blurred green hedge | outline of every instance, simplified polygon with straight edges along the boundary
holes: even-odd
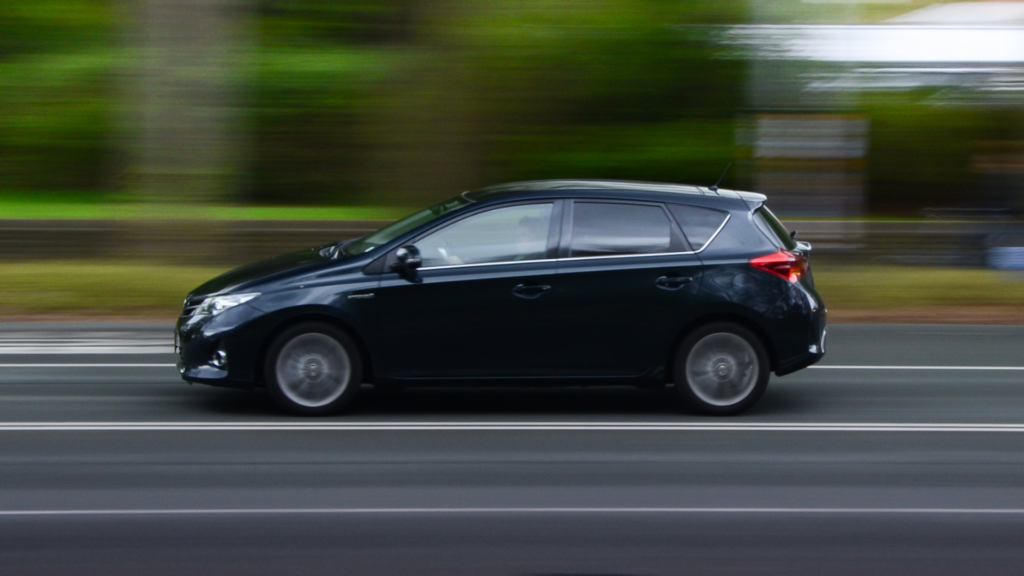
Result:
[[[255,37],[245,74],[249,87],[241,103],[252,143],[237,197],[224,199],[270,203],[415,204],[471,186],[514,179],[561,176],[711,180],[731,157],[732,120],[742,102],[743,63],[712,60],[712,47],[679,34],[675,24],[742,21],[742,7],[710,1],[627,0],[588,2],[484,0],[480,2],[263,0],[254,6]],[[29,5],[11,5],[0,23],[0,190],[117,192],[125,187],[123,175],[132,156],[131,113],[127,79],[140,60],[131,47],[133,11],[115,0],[39,0]]]
[[[744,23],[746,3],[711,0],[477,0],[473,2],[413,0],[259,0],[252,5],[253,39],[242,74],[248,86],[239,102],[249,143],[239,188],[232,196],[213,200],[273,204],[416,205],[474,186],[510,180],[555,177],[594,177],[711,183],[735,154],[734,128],[745,113],[745,62],[721,58],[714,44],[687,25]],[[92,191],[107,195],[132,195],[125,174],[133,157],[132,99],[124,86],[140,59],[130,46],[140,0],[5,0],[0,15],[0,196],[6,191]],[[1015,138],[1022,119],[1006,112],[922,106],[929,94],[907,93],[864,99],[864,110],[873,124],[868,166],[870,203],[875,212],[906,213],[926,204],[954,203],[970,194],[972,142]],[[739,170],[728,178],[725,185],[746,185]]]

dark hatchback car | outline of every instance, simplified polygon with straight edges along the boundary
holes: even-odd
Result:
[[[824,356],[826,312],[808,267],[810,245],[796,242],[765,205],[765,195],[694,186],[606,181],[540,181],[503,185],[467,192],[359,239],[289,254],[233,270],[202,285],[189,295],[176,328],[180,374],[189,382],[245,388],[265,386],[280,407],[297,414],[332,414],[350,403],[364,381],[383,387],[471,384],[535,385],[626,384],[657,387],[673,382],[680,397],[697,410],[712,414],[735,414],[753,405],[764,392],[771,372],[782,375],[807,367]]]

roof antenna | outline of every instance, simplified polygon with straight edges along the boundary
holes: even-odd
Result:
[[[719,189],[719,186],[728,172],[731,167],[732,163],[730,162],[725,169],[716,183],[709,188],[710,191],[715,192]]]

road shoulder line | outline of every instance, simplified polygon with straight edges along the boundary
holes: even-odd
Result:
[[[511,507],[435,508],[397,508],[297,508],[231,509],[76,509],[54,510],[0,510],[0,517],[117,516],[177,515],[338,515],[421,515],[438,514],[461,515],[490,514],[725,514],[798,515],[805,514],[864,515],[902,514],[925,515],[1024,515],[1024,508],[825,508],[801,507],[771,508],[767,507],[731,508],[696,507]]]
[[[367,431],[392,432],[413,431],[663,431],[686,432],[690,431],[791,432],[884,432],[949,433],[1024,433],[1024,424],[940,423],[805,423],[667,422],[239,422],[0,422],[0,432],[59,432],[178,431],[206,432],[211,431],[256,431],[269,432],[334,431],[338,432]]]

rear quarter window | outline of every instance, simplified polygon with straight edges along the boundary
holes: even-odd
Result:
[[[720,229],[728,217],[727,213],[716,210],[680,204],[668,204],[669,211],[677,221],[679,225],[694,251],[701,251]]]

